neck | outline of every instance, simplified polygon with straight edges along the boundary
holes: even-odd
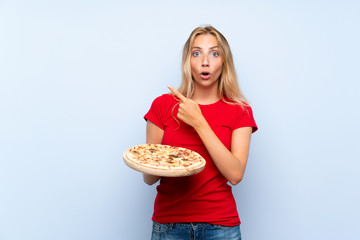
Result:
[[[195,86],[194,93],[192,97],[190,98],[199,104],[206,105],[211,104],[217,102],[220,98],[220,96],[218,94],[218,89],[216,84],[214,87],[205,88],[203,87]]]

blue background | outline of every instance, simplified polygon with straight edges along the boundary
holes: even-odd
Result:
[[[182,47],[191,31],[201,24],[212,24],[226,36],[232,49],[241,88],[251,103],[260,130],[253,135],[250,155],[245,177],[241,183],[233,188],[242,222],[242,235],[246,240],[261,239],[291,240],[304,239],[359,239],[360,196],[359,163],[359,107],[360,5],[358,1],[280,0],[206,1],[113,1],[109,0],[21,1],[0,0],[0,240],[76,240],[149,239],[155,186],[145,186],[141,174],[126,167],[122,159],[122,152],[134,145],[145,143],[145,122],[142,118],[154,98],[168,91],[166,85],[179,86],[181,76],[180,67]]]

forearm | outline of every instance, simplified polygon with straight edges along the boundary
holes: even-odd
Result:
[[[146,143],[155,144],[161,144],[164,133],[164,131],[158,127],[153,123],[151,121],[147,121],[146,134]],[[143,179],[146,184],[151,185],[152,185],[158,181],[161,177],[147,174],[143,173]]]
[[[211,157],[215,164],[218,169],[222,174],[231,184],[235,185],[241,181],[243,177],[245,171],[248,155],[246,151],[243,151],[243,153],[236,156],[230,151],[224,145],[215,134],[211,128],[205,120],[200,123],[194,127],[197,132],[202,140]]]

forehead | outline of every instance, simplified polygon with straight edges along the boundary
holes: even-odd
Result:
[[[211,34],[201,34],[197,36],[196,36],[193,43],[193,47],[209,48],[211,47],[218,46],[218,42],[216,38],[216,37]]]

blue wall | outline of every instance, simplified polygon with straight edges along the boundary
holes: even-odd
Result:
[[[360,34],[358,30],[360,4],[356,1],[205,1],[179,1],[173,4],[166,1],[96,1],[6,1],[0,2],[0,240],[78,240],[149,239],[155,186],[146,186],[142,181],[141,174],[126,167],[122,160],[122,152],[133,145],[145,143],[145,122],[142,118],[155,97],[168,91],[166,85],[178,86],[180,81],[180,63],[182,46],[192,30],[202,24],[212,24],[226,36],[232,48],[242,90],[251,101],[259,129],[253,136],[249,161],[244,180],[233,189],[242,222],[241,228],[244,239],[296,240],[301,239],[359,239],[359,175],[359,79]]]

